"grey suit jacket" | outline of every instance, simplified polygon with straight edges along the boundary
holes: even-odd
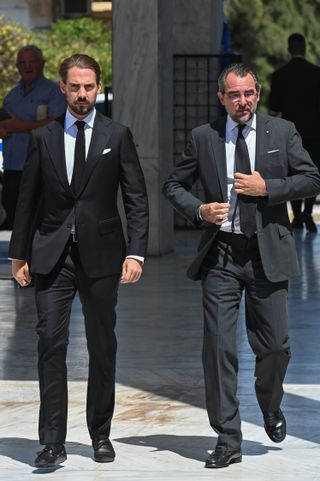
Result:
[[[256,151],[255,168],[266,181],[268,197],[257,197],[256,219],[258,243],[265,275],[272,282],[281,282],[299,274],[299,269],[293,236],[287,210],[286,201],[314,196],[320,192],[320,176],[307,151],[303,149],[300,136],[292,123],[278,118],[257,113]],[[190,142],[163,188],[163,193],[180,213],[193,223],[197,224],[196,211],[203,202],[227,202],[227,177],[225,143],[225,134],[226,118],[222,118],[210,124],[206,124],[192,130],[192,137]],[[195,280],[200,279],[202,263],[220,227],[215,224],[205,223],[206,228],[201,238],[197,256],[188,270],[188,276]],[[192,185],[199,177],[202,182],[206,198],[199,200],[190,191]]]

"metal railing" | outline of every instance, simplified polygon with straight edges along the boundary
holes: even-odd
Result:
[[[181,153],[185,148],[190,138],[191,130],[195,127],[212,121],[222,114],[223,110],[219,102],[216,94],[217,90],[217,81],[221,71],[224,67],[233,62],[237,62],[241,60],[238,55],[228,54],[196,55],[174,55],[173,70],[173,114],[174,134],[173,138],[174,146],[174,163],[180,157]],[[178,214],[175,214],[175,226],[180,227],[186,227],[190,224]],[[203,198],[203,190],[200,182],[197,182],[192,190],[197,197]]]

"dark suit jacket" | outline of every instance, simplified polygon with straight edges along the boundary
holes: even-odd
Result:
[[[320,97],[320,68],[301,57],[297,57],[291,59],[288,63],[273,73],[271,79],[271,86],[269,100],[269,108],[276,112],[280,112],[283,118],[293,122],[303,139],[314,139],[319,140]],[[318,154],[320,157],[320,141],[319,146]]]
[[[98,277],[120,273],[123,260],[126,254],[145,256],[146,252],[148,231],[148,206],[144,179],[130,131],[126,128],[104,116],[97,110],[81,188],[78,197],[75,197],[68,183],[64,147],[64,117],[32,132],[27,160],[22,179],[19,198],[9,252],[10,258],[27,259],[30,263],[30,269],[33,273],[46,274],[52,270],[62,253],[70,236],[72,226],[76,223],[79,253],[84,271],[90,277]],[[121,187],[127,220],[128,246],[127,250],[117,206],[117,196],[119,184]],[[103,154],[106,149],[111,150]]]
[[[298,274],[299,270],[295,246],[287,211],[286,201],[315,195],[320,191],[320,176],[308,153],[303,149],[300,137],[292,123],[281,119],[257,113],[256,152],[255,168],[266,181],[268,197],[257,197],[256,219],[258,244],[266,277],[272,282],[282,281]],[[226,117],[215,122],[195,128],[192,132],[192,138],[181,159],[164,185],[163,192],[178,211],[193,223],[197,224],[196,211],[203,202],[227,202],[227,178],[225,140]],[[189,277],[195,280],[200,278],[201,265],[220,227],[215,224],[206,224],[206,229],[200,241],[198,254],[188,271]],[[190,190],[197,177],[201,179],[205,194],[203,201],[194,197]]]

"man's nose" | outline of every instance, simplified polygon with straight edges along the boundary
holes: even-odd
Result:
[[[245,95],[246,94],[240,94],[239,101],[239,102],[241,105],[245,105],[247,103],[247,99]]]
[[[84,87],[80,87],[78,91],[78,97],[85,98],[86,98],[86,91]]]

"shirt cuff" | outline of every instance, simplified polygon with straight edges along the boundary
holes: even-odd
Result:
[[[196,209],[195,216],[195,224],[200,225],[204,222],[204,220],[201,215],[200,212],[201,206],[204,204],[202,204]]]
[[[130,258],[140,261],[142,264],[143,266],[145,258],[140,256],[133,255],[129,255],[127,256],[126,257],[126,258]]]

